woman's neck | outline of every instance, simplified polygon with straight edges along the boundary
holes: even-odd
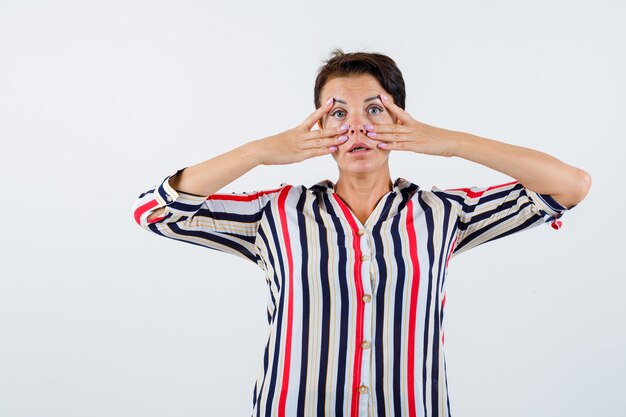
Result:
[[[385,175],[374,175],[370,174],[362,176],[346,175],[341,175],[334,187],[334,191],[348,206],[363,224],[367,220],[382,197],[393,189],[393,184],[388,171]]]

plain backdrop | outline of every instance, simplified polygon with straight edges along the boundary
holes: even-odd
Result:
[[[136,198],[179,168],[200,162],[247,142],[297,126],[312,112],[315,73],[336,46],[348,51],[382,52],[394,58],[406,77],[408,113],[420,121],[546,152],[591,174],[594,183],[585,201],[563,216],[563,226],[558,232],[546,225],[477,247],[451,261],[446,304],[446,355],[453,416],[622,416],[626,369],[624,244],[625,82],[626,7],[622,1],[497,1],[397,2],[367,1],[277,2],[0,0],[0,146],[2,211],[0,301],[0,417],[249,416],[254,380],[260,368],[268,329],[265,312],[267,292],[262,270],[234,256],[153,235],[134,223],[131,207]],[[396,151],[390,155],[392,178],[402,176],[427,189],[493,185],[511,180],[506,175],[469,161]],[[311,185],[322,179],[337,180],[337,168],[330,155],[290,165],[257,167],[222,190],[239,192],[276,188],[282,183]]]

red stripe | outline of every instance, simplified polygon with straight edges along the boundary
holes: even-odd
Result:
[[[454,250],[457,238],[456,236],[454,240],[452,243],[451,248],[447,257],[446,262],[446,269],[447,269],[450,257]]]
[[[270,194],[277,192],[281,190],[281,188],[276,189],[260,191],[255,193],[244,195],[237,195],[222,193],[215,193],[207,197],[207,200],[219,200],[242,201],[251,201],[259,198],[260,196]],[[289,188],[292,186],[288,186]]]
[[[151,224],[162,220],[166,218],[166,216],[160,216],[162,217],[152,218],[154,219],[149,219],[148,222],[149,223]]]
[[[409,417],[416,416],[415,399],[415,383],[414,379],[415,363],[414,350],[415,352],[415,338],[416,316],[420,275],[419,262],[417,250],[417,242],[416,233],[413,220],[413,203],[410,199],[407,203],[407,219],[406,224],[409,243],[409,250],[413,272],[410,297],[408,339],[408,365],[407,363]]]
[[[141,225],[141,216],[147,211],[158,205],[158,202],[154,199],[140,206],[135,210],[134,215],[135,220],[137,224]],[[151,222],[157,221],[154,219]]]
[[[287,185],[284,190],[278,197],[278,207],[285,248],[287,253],[288,265],[288,286],[287,309],[287,324],[285,340],[285,352],[281,390],[278,411],[278,416],[285,417],[285,407],[289,384],[289,378],[291,354],[293,315],[293,260],[287,222],[285,207],[285,201],[291,187]]]
[[[473,198],[482,196],[485,192],[495,189],[500,188],[514,184],[518,182],[518,180],[517,180],[506,183],[492,186],[491,186],[484,190],[476,192],[470,190],[472,189],[468,188],[459,188],[447,189],[444,191],[462,191],[466,193],[469,198]]]
[[[251,201],[259,198],[260,196],[274,193],[279,191],[283,188],[277,188],[279,189],[266,190],[246,195],[236,195],[215,193],[207,197],[207,200],[219,200],[242,201]],[[141,216],[147,211],[158,205],[157,199],[154,199],[137,208],[134,213],[134,218],[137,224],[141,225]],[[148,221],[148,223],[153,223],[163,219],[164,217],[155,218]]]
[[[339,198],[337,194],[333,194],[350,226],[352,230],[353,242],[352,241],[355,252],[354,272],[357,302],[356,322],[354,364],[352,398],[351,405],[351,416],[354,417],[358,416],[359,406],[359,387],[361,383],[362,352],[361,343],[363,338],[364,306],[362,299],[364,293],[361,270],[362,268],[360,240],[357,233],[359,228],[349,207]]]

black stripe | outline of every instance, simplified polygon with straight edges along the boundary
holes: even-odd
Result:
[[[441,337],[440,333],[441,323],[440,296],[442,289],[442,282],[444,278],[444,269],[448,251],[445,249],[450,245],[449,230],[449,212],[450,206],[444,206],[443,221],[441,228],[441,234],[446,237],[438,251],[438,269],[434,305],[434,326],[432,346],[433,346],[433,352],[431,364],[431,388],[432,408],[434,411],[433,416],[437,417],[439,412],[438,405],[439,395],[439,372],[440,350],[439,352]],[[432,210],[428,213],[427,220],[427,225],[429,229],[428,237],[429,269],[429,273],[432,277],[432,267],[434,267],[434,220]],[[427,204],[420,199],[420,204],[424,205]],[[432,231],[430,228],[432,224]]]
[[[504,213],[508,210],[517,206],[520,200],[518,199],[503,202],[495,207],[491,210],[478,214],[471,216],[468,221],[461,221],[459,225],[460,230],[465,230],[472,225],[490,218],[494,215],[500,215]],[[534,203],[532,201],[528,201],[520,207],[525,207]],[[519,212],[521,209],[516,211]],[[473,208],[471,212],[473,212]]]
[[[276,332],[274,351],[274,356],[272,366],[272,373],[268,390],[267,401],[265,405],[266,409],[265,416],[270,417],[271,413],[272,404],[278,376],[279,362],[280,353],[282,349],[281,344],[282,340],[281,335],[281,331],[284,305],[285,303],[285,291],[280,290],[280,295],[277,313]],[[277,252],[277,258],[279,262],[281,287],[284,288],[285,274],[285,267],[283,261],[285,259],[284,255],[280,253],[281,248],[280,243],[282,239],[278,235],[273,213],[269,213],[267,217],[268,223],[270,227],[271,233]]]
[[[329,345],[329,337],[331,324],[330,321],[331,317],[330,310],[331,305],[330,286],[330,280],[333,278],[328,275],[329,265],[329,252],[327,236],[328,232],[323,222],[319,206],[319,201],[316,200],[313,205],[313,210],[318,227],[319,235],[320,262],[319,267],[321,283],[322,301],[321,335],[320,348],[320,354],[319,365],[317,409],[318,416],[325,416],[325,411],[324,409],[326,401],[326,388],[328,369]]]
[[[277,270],[272,251],[269,245],[269,239],[265,232],[264,228],[260,227],[258,232],[259,236],[263,241],[265,246],[268,257],[268,264],[272,266],[273,274],[273,282],[276,288],[276,291],[279,292],[281,288],[280,281],[277,272]],[[276,306],[275,299],[271,290],[271,284],[268,280],[268,284],[270,284],[270,292],[272,295],[272,299],[274,306]],[[267,217],[269,222],[271,217],[273,220],[272,214],[269,214]]]
[[[174,209],[179,211],[183,211],[189,213],[186,215],[191,215],[196,212],[200,209],[204,202],[201,202],[193,204],[184,203],[179,201],[174,201],[174,202],[167,204],[166,204],[170,209]]]
[[[485,190],[483,195],[479,196],[477,201],[473,201],[467,205],[467,200],[475,200],[475,198],[466,197],[463,202],[463,211],[467,213],[472,213],[476,208],[495,200],[506,200],[509,195],[517,192],[518,191],[522,191],[523,187],[520,183],[516,183],[513,187],[509,186],[502,188],[495,192],[491,190],[487,191]],[[516,201],[519,197],[518,196],[511,201]],[[520,195],[527,195],[524,193],[520,193]]]
[[[402,247],[403,242],[400,236],[399,226],[400,216],[393,216],[391,231],[391,236],[394,247],[394,257],[397,267],[397,273],[395,286],[394,307],[393,340],[394,340],[393,359],[393,401],[394,415],[398,416],[402,416],[402,391],[401,370],[404,365],[401,354],[402,346],[402,332],[403,324],[402,320],[403,298],[406,270]],[[410,197],[409,194],[402,193],[402,200],[399,205],[398,211],[402,210],[406,205]]]
[[[383,224],[386,219],[386,215],[398,193],[393,192],[388,196],[380,216],[372,229],[372,234],[374,242],[377,266],[380,272],[373,293],[373,303],[375,303],[375,313],[376,319],[374,333],[374,339],[372,344],[375,355],[376,388],[375,397],[377,405],[377,416],[382,417],[386,416],[385,407],[385,395],[383,386],[385,362],[383,354],[384,350],[383,341],[385,294],[387,275],[387,269],[385,261],[385,255],[383,242],[380,233]]]
[[[174,233],[184,236],[191,236],[200,238],[206,241],[206,246],[189,240],[180,240],[188,243],[194,244],[223,252],[225,251],[216,247],[210,246],[208,242],[216,242],[228,247],[242,254],[247,258],[256,263],[257,255],[251,252],[245,247],[234,241],[228,239],[217,233],[198,230],[185,230],[180,228],[177,223],[166,223]],[[176,237],[166,236],[178,240]]]
[[[301,251],[301,273],[302,299],[302,336],[301,353],[300,376],[297,406],[297,416],[304,416],[304,408],[307,391],[306,390],[309,338],[310,297],[308,278],[308,264],[309,264],[307,239],[306,232],[306,220],[303,214],[305,201],[306,203],[307,193],[302,193],[298,201],[296,213],[298,221],[299,235]]]
[[[532,204],[530,201],[521,206],[519,210],[508,215],[496,221],[478,229],[467,235],[463,238],[461,242],[458,242],[456,250],[460,250],[460,249],[487,232],[503,223],[504,223],[517,216],[523,212],[524,208]],[[483,244],[500,238],[509,235],[514,231],[519,231],[533,224],[542,218],[540,215],[536,214],[529,218],[529,220],[525,222],[520,226],[513,228],[515,229],[508,230],[485,241],[479,244]]]
[[[447,408],[448,412],[447,417],[451,417],[449,394],[447,378],[447,367],[446,363],[445,354],[444,355],[444,373],[446,392],[446,398]]]
[[[265,378],[267,374],[269,355],[270,338],[268,335],[268,339],[264,350],[263,363],[263,378],[260,386],[257,392],[257,388],[258,380],[255,384],[254,396],[253,401],[253,409],[257,404],[264,386]],[[260,406],[257,409],[257,417],[260,413]]]
[[[442,236],[450,236],[446,239],[445,248],[443,254],[446,260],[448,255],[450,252],[452,243],[454,240],[456,231],[457,231],[458,218],[452,225],[452,228],[449,233],[445,231]],[[442,345],[442,352],[444,364],[444,381],[446,389],[447,413],[446,417],[450,417],[450,403],[448,393],[447,373],[445,355],[445,349]],[[441,199],[443,206],[443,215],[445,219],[451,218],[451,210],[453,209],[450,202],[445,199]],[[443,294],[444,291],[446,278],[446,272],[444,271],[442,276],[440,290]],[[445,307],[442,307],[440,314],[440,322],[443,329],[444,312]],[[447,229],[447,220],[446,221],[446,226],[443,230]]]
[[[262,227],[259,230],[259,234],[265,245],[268,249],[267,253],[269,258],[268,263],[273,266],[274,276],[274,281],[276,285],[277,291],[279,291],[280,287],[272,253],[269,249],[267,237]],[[259,390],[259,398],[263,391],[268,373],[269,351],[271,339],[271,332],[270,334],[265,347],[263,367],[263,378],[261,386]],[[271,326],[272,321],[276,319],[276,313],[278,308],[274,294],[271,288],[271,282],[267,279],[268,285],[268,290],[270,294],[273,308],[273,312],[270,317],[268,307],[268,322]],[[257,417],[260,417],[260,405],[257,408]],[[271,221],[271,214],[268,218],[268,222]]]
[[[323,198],[325,207],[332,220],[336,230],[339,255],[338,263],[340,294],[341,303],[340,310],[339,346],[337,354],[338,358],[337,379],[335,390],[336,394],[335,412],[337,416],[343,415],[344,397],[346,373],[346,361],[348,356],[347,347],[347,339],[350,332],[348,319],[349,317],[349,309],[348,305],[349,301],[347,283],[347,279],[345,268],[340,267],[347,264],[347,252],[346,248],[349,244],[346,240],[346,236],[339,217],[333,208],[327,193],[323,193]]]
[[[424,411],[424,415],[427,415],[427,399],[428,395],[427,390],[427,372],[428,352],[429,342],[432,342],[433,350],[433,357],[431,362],[438,359],[437,339],[439,334],[438,327],[437,313],[435,313],[435,323],[433,323],[433,339],[429,339],[430,319],[430,314],[432,299],[433,275],[432,270],[434,262],[434,244],[433,240],[434,232],[434,222],[432,208],[423,199],[421,195],[417,199],[424,214],[427,231],[427,241],[426,246],[429,259],[428,278],[428,284],[426,296],[425,319],[423,333],[422,385],[422,394]],[[430,399],[434,417],[438,416],[437,397],[436,399],[437,387],[436,380],[431,380],[431,392]],[[436,379],[438,371],[438,367],[432,367],[431,373]],[[438,289],[438,285],[434,288]]]
[[[549,194],[541,194],[537,193],[544,201],[549,207],[555,211],[563,211],[568,210],[567,208],[559,203]],[[577,206],[575,204],[568,209],[570,210],[575,207]]]
[[[212,211],[210,208],[202,208],[198,210],[196,216],[202,216],[217,220],[224,220],[231,221],[239,223],[253,223],[257,222],[262,218],[264,210],[260,210],[255,213],[251,214],[239,214],[231,212],[214,211],[215,207],[214,206]],[[186,205],[184,206],[195,207],[180,203],[177,203],[177,204]]]

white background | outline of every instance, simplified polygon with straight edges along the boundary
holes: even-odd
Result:
[[[136,197],[176,170],[210,158],[242,144],[297,126],[313,109],[313,84],[317,70],[333,47],[389,54],[403,71],[407,86],[407,112],[426,123],[543,151],[590,173],[594,183],[586,200],[562,217],[564,227],[556,232],[548,225],[480,246],[454,259],[450,265],[446,309],[446,348],[452,416],[623,416],[623,394],[626,387],[625,290],[623,266],[625,99],[625,7],[621,1],[585,1],[311,2],[305,5],[294,2],[122,1],[0,1],[0,145],[2,218],[0,300],[0,417],[246,416],[250,413],[253,383],[261,364],[266,334],[266,287],[261,269],[236,257],[159,237],[142,230],[133,220],[131,207]],[[390,157],[392,177],[404,176],[424,188],[484,186],[510,181],[505,175],[469,161],[396,151]],[[330,155],[291,165],[258,167],[222,190],[239,192],[275,188],[282,182],[310,185],[324,178],[337,179],[337,168]]]

